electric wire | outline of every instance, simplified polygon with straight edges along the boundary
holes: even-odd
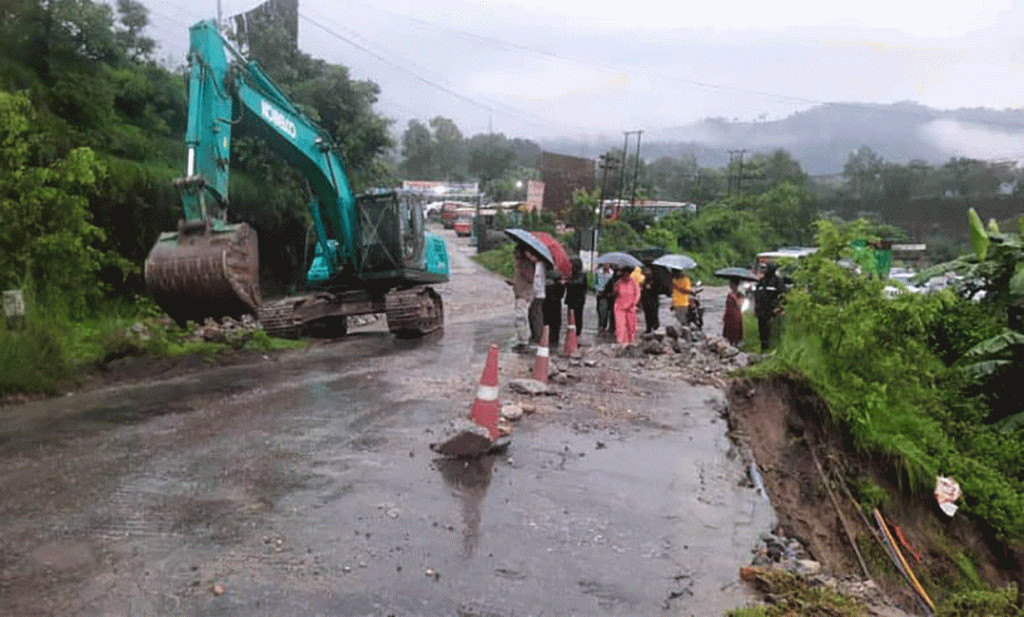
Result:
[[[469,40],[489,45],[501,50],[516,50],[545,58],[592,68],[615,71],[629,70],[628,67],[611,63],[567,57],[488,35],[481,35],[448,25],[443,25],[409,15],[405,15],[360,1],[359,5],[420,26],[454,34]],[[672,76],[659,72],[649,72],[650,76],[668,83],[685,86],[693,86],[708,90],[757,96],[779,102],[813,106],[824,106],[839,107],[860,113],[871,113],[863,106],[868,104],[839,102],[809,97],[784,94],[763,90],[737,87],[684,77]],[[978,118],[960,121],[966,123],[1008,129],[1024,129],[1024,121],[1010,121]],[[937,113],[930,113],[925,110],[908,110],[911,114],[927,120],[943,119],[944,115],[941,110]],[[663,127],[659,130],[686,129],[685,125]]]
[[[334,24],[334,28],[329,27],[320,21],[300,12],[299,17],[335,38],[352,46],[393,68],[411,76],[417,80],[433,88],[457,98],[489,113],[497,111],[504,111],[519,117],[528,123],[538,127],[553,128],[564,130],[565,126],[522,109],[504,103],[488,100],[484,97],[484,102],[456,91],[453,87],[442,84],[437,80],[426,77],[417,71],[370,48],[369,43],[363,43],[355,39],[363,37],[349,31],[351,36],[346,36],[336,31],[345,29]]]

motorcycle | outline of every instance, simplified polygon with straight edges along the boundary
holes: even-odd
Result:
[[[695,286],[690,293],[689,303],[685,315],[685,325],[692,325],[702,330],[704,321],[704,308],[700,303],[699,294],[703,291],[703,287]]]

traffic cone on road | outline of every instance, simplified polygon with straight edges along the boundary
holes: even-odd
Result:
[[[568,319],[568,323],[564,348],[564,355],[570,356],[576,352],[578,348],[578,341],[575,322],[574,313],[572,309],[567,310]]]
[[[493,344],[489,348],[486,363],[480,381],[476,397],[472,405],[470,415],[472,421],[488,430],[490,440],[494,441],[499,435],[498,425],[499,415],[498,388],[498,346]]]
[[[534,379],[546,384],[548,382],[549,368],[549,326],[544,325],[540,342],[537,347],[535,364],[533,374]]]

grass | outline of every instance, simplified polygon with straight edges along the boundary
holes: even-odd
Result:
[[[186,330],[166,321],[148,299],[133,303],[111,302],[84,319],[71,320],[57,312],[29,311],[23,324],[13,328],[0,319],[0,395],[11,393],[47,393],[55,391],[60,382],[85,367],[128,356],[176,357],[193,355],[208,356],[213,359],[222,354],[234,352],[272,352],[306,347],[306,342],[273,338],[260,329],[234,341],[222,342],[188,341]]]
[[[772,603],[764,606],[750,605],[734,609],[726,613],[727,617],[776,617],[805,616],[838,617],[859,617],[868,614],[867,609],[863,604],[831,588],[811,585],[803,577],[779,570],[763,570],[757,573],[753,585],[766,597],[770,598]]]

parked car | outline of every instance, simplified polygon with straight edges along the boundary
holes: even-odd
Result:
[[[473,228],[473,216],[470,214],[460,214],[456,219],[453,225],[454,230],[457,236],[464,237],[471,236]]]

